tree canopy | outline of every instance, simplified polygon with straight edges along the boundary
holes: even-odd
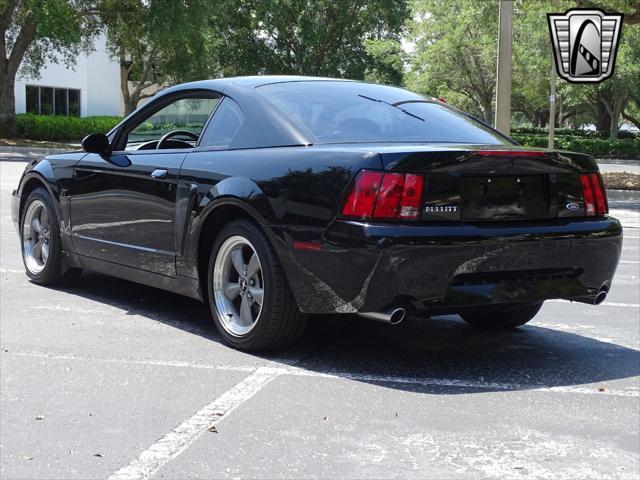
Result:
[[[14,84],[18,69],[35,78],[46,61],[62,62],[72,66],[79,51],[89,50],[98,32],[106,34],[109,52],[120,65],[121,89],[127,113],[164,85],[203,78],[253,74],[295,74],[352,78],[399,85],[433,96],[444,96],[449,102],[492,124],[495,94],[498,18],[498,1],[456,0],[269,0],[0,0],[0,136],[10,135],[14,125]],[[620,11],[626,15],[614,76],[598,85],[574,85],[558,79],[557,124],[566,125],[593,124],[615,136],[622,120],[640,126],[640,0],[514,0],[512,121],[544,127],[547,123],[552,59],[546,14],[578,7],[600,8],[609,12]]]
[[[639,68],[640,2],[635,0],[558,0],[551,2],[544,0],[515,0],[513,24],[513,76],[512,113],[514,121],[530,123],[534,126],[544,126],[548,123],[549,110],[550,74],[552,66],[552,54],[546,14],[562,12],[577,6],[599,8],[609,12],[623,12],[625,17],[614,75],[609,79],[597,85],[576,85],[557,79],[559,105],[556,122],[561,125],[570,122],[575,126],[592,123],[602,130],[608,130],[615,139],[622,119],[637,125],[639,104],[640,78]],[[411,5],[413,16],[408,22],[408,37],[415,42],[415,50],[410,59],[407,83],[409,87],[433,96],[443,96],[453,103],[492,124],[495,99],[495,85],[498,19],[498,1],[459,0],[454,3],[443,0],[413,0]]]
[[[14,84],[19,68],[32,77],[37,77],[40,69],[45,62],[73,64],[78,53],[83,49],[91,49],[92,41],[99,28],[95,0],[0,0],[0,137],[11,136],[15,131],[15,101]]]

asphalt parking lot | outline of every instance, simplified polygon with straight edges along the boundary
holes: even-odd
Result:
[[[18,239],[10,219],[10,196],[25,163],[0,162],[0,349],[1,369],[0,476],[4,479],[33,478],[426,478],[640,478],[640,204],[638,195],[611,194],[611,213],[625,224],[625,239],[621,262],[609,297],[600,307],[549,301],[530,325],[509,333],[477,333],[456,317],[412,319],[395,328],[351,318],[314,318],[300,345],[286,352],[265,357],[237,352],[223,345],[203,305],[190,299],[89,272],[78,283],[60,290],[30,284],[23,272]]]

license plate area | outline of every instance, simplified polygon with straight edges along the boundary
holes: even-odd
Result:
[[[462,219],[467,221],[516,220],[528,219],[532,220],[549,218],[549,197],[547,175],[521,175],[519,176],[463,176],[462,181]]]

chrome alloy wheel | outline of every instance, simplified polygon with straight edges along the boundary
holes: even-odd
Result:
[[[225,330],[230,334],[236,336],[242,336],[248,333],[255,327],[262,311],[264,292],[264,284],[260,261],[253,245],[244,237],[237,235],[227,238],[219,249],[215,261],[213,273],[213,294],[219,320]]]
[[[45,204],[40,200],[36,199],[30,203],[24,216],[22,229],[23,253],[25,264],[30,273],[36,275],[42,272],[46,265],[49,257],[50,250],[51,232],[49,220],[49,215]]]

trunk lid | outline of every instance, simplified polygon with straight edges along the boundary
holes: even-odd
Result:
[[[385,170],[409,173],[420,173],[425,175],[425,189],[420,220],[428,221],[462,221],[485,222],[515,220],[539,220],[585,216],[585,207],[580,178],[580,173],[597,172],[598,168],[594,159],[587,155],[568,152],[524,148],[516,145],[432,145],[382,145],[370,149],[380,154]]]

